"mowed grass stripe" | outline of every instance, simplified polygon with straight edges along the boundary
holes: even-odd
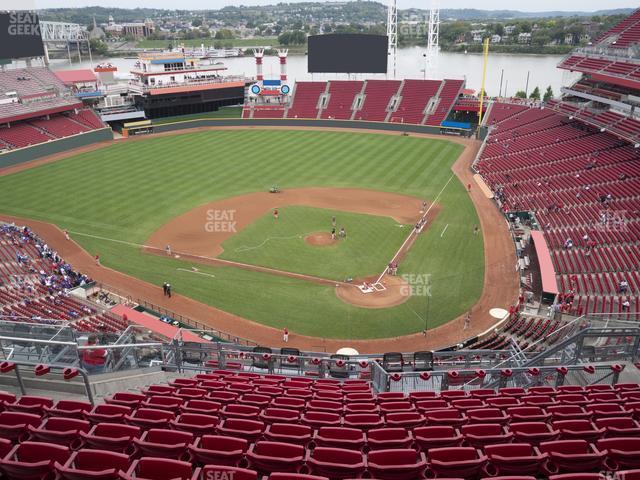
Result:
[[[103,149],[0,178],[0,212],[51,221],[63,228],[142,244],[153,231],[172,218],[206,202],[250,192],[264,191],[275,183],[286,188],[344,186],[388,191],[433,199],[451,175],[451,166],[461,151],[461,147],[442,140],[348,132],[248,130],[244,131],[207,131],[118,143]],[[76,239],[91,253],[100,252],[103,264],[156,284],[169,280],[177,292],[265,324],[305,334],[335,338],[376,338],[412,333],[424,329],[425,298],[417,297],[398,307],[380,310],[362,309],[347,305],[336,298],[333,288],[265,274],[218,267],[199,267],[202,271],[214,274],[215,278],[181,273],[175,269],[192,267],[190,262],[141,254],[140,249],[80,235]],[[443,193],[440,213],[429,230],[419,240],[401,266],[402,274],[431,274],[436,284],[429,302],[431,311],[430,327],[462,314],[478,297],[482,289],[483,259],[482,238],[468,233],[479,220],[463,186],[455,179]],[[354,262],[354,269],[367,267],[373,247]],[[371,235],[371,243],[386,241],[381,232]],[[450,224],[444,239],[439,236],[445,224]]]

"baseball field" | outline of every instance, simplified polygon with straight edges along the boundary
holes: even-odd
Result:
[[[484,260],[482,235],[473,235],[479,219],[464,187],[450,169],[464,148],[446,140],[352,132],[246,129],[242,130],[212,130],[118,142],[99,149],[0,177],[0,213],[53,223],[69,231],[72,238],[93,255],[99,254],[102,265],[157,285],[170,281],[174,292],[256,322],[308,336],[363,339],[394,337],[436,327],[464,313],[478,300],[483,288]],[[370,308],[348,302],[337,291],[378,277],[424,214],[428,223],[399,261],[398,276],[407,298],[393,306]],[[267,193],[275,185],[282,193]]]

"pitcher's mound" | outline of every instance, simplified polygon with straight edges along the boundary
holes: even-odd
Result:
[[[401,304],[407,301],[411,295],[411,287],[401,277],[395,276],[385,275],[381,282],[385,286],[385,290],[368,293],[364,293],[356,286],[365,281],[374,282],[376,278],[354,280],[353,284],[341,284],[336,287],[336,296],[344,302],[358,307],[369,308],[390,308]]]
[[[304,238],[305,242],[313,246],[327,246],[335,244],[337,240],[332,239],[330,233],[326,232],[316,232],[308,235]]]

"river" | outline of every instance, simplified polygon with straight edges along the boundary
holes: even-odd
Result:
[[[513,95],[516,91],[525,89],[529,72],[529,92],[538,85],[543,92],[550,84],[555,95],[559,95],[561,87],[569,84],[576,76],[555,68],[564,56],[554,55],[532,55],[491,53],[487,69],[486,90],[489,96],[498,96],[501,76],[503,74],[502,95]],[[433,78],[442,78],[467,79],[467,88],[478,91],[481,87],[483,59],[481,54],[446,53],[441,52],[437,63],[438,67]],[[397,64],[397,78],[424,78],[424,60],[423,53],[427,50],[421,47],[398,49]],[[293,55],[288,58],[288,71],[290,82],[307,80],[348,79],[348,74],[307,74],[307,57],[303,55]],[[242,57],[222,59],[228,69],[229,74],[242,74],[255,77],[255,65],[253,57]],[[266,78],[279,78],[279,62],[276,56],[264,58],[264,73]],[[126,78],[135,61],[134,59],[112,58],[101,62],[109,61],[119,68],[118,77]],[[88,60],[70,65],[68,61],[58,59],[51,62],[52,69],[91,68]],[[388,78],[384,75],[368,74],[355,76],[351,74],[351,78]]]

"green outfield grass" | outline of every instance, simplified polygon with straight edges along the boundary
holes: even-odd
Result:
[[[231,260],[342,281],[349,277],[356,278],[379,274],[384,268],[405,239],[412,226],[399,229],[393,218],[297,206],[290,206],[279,210],[279,220],[274,220],[272,213],[265,215],[223,243],[224,253],[219,257]],[[303,240],[307,234],[318,232],[330,232],[332,216],[336,216],[337,232],[343,226],[347,234],[347,239],[340,239],[333,245],[320,247],[310,245]]]
[[[466,311],[478,298],[482,290],[484,263],[482,236],[471,233],[478,220],[464,187],[454,177],[440,196],[441,211],[429,229],[420,237],[400,267],[400,273],[420,284],[428,277],[432,296],[414,296],[400,306],[381,310],[363,309],[344,304],[336,297],[333,288],[297,280],[227,267],[198,267],[213,278],[179,270],[192,267],[187,261],[142,254],[140,248],[112,240],[143,244],[153,231],[174,217],[204,203],[236,195],[265,190],[275,184],[284,189],[317,186],[363,188],[394,192],[433,200],[452,176],[450,168],[461,152],[463,147],[444,140],[347,132],[248,130],[190,132],[175,136],[152,137],[136,142],[119,142],[111,146],[0,178],[0,212],[52,222],[72,232],[72,237],[92,254],[99,253],[103,264],[158,285],[170,280],[174,291],[262,323],[304,334],[333,338],[379,338],[422,331],[428,311],[428,327],[439,325]]]

